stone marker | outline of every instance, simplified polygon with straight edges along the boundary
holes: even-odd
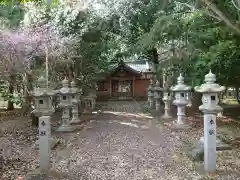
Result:
[[[173,104],[177,106],[177,120],[176,124],[175,124],[177,128],[184,129],[189,128],[191,127],[184,123],[185,119],[185,108],[188,103],[187,96],[188,92],[190,91],[190,87],[184,84],[184,78],[181,73],[180,75],[177,79],[177,85],[172,87],[171,86],[171,91],[175,92],[175,101],[174,99]]]
[[[49,139],[51,126],[50,123],[50,116],[43,116],[39,118],[39,144],[40,162],[40,172],[43,173],[48,173],[51,167],[50,166],[50,156],[51,158],[50,144]]]
[[[216,117],[217,113],[222,111],[222,109],[218,104],[219,100],[218,97],[218,93],[223,92],[226,88],[215,83],[216,79],[216,75],[213,74],[210,69],[210,72],[206,75],[205,76],[205,83],[200,86],[195,87],[195,91],[202,93],[202,102],[203,104],[198,109],[204,113],[204,170],[207,172],[215,172],[216,170]]]
[[[148,98],[149,108],[152,109],[154,105],[154,99],[153,101],[154,94],[153,93],[154,91],[153,82],[151,78],[150,83],[150,84],[148,88]]]

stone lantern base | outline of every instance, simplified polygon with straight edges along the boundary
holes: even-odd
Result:
[[[78,124],[82,122],[79,118],[75,118],[73,119],[69,122],[71,126],[73,124]]]
[[[217,137],[216,142],[216,149],[217,151],[228,150],[232,148],[230,146],[219,139]],[[200,148],[201,146],[203,149],[204,145],[204,137],[201,137],[199,141]]]
[[[160,117],[163,119],[169,120],[172,119],[172,116],[167,113],[166,113],[162,116]]]
[[[58,132],[71,132],[76,130],[76,128],[70,125],[62,125],[55,131]]]
[[[177,130],[186,130],[191,129],[191,125],[187,124],[178,124],[176,120],[175,122],[174,120],[172,129]]]
[[[92,110],[88,108],[84,108],[83,114],[91,114],[92,112]]]

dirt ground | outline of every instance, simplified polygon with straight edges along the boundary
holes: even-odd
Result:
[[[97,106],[105,112],[82,117],[80,118],[88,120],[83,129],[76,132],[64,134],[54,132],[58,124],[59,119],[53,119],[53,137],[60,140],[60,144],[51,152],[51,158],[52,168],[49,179],[65,179],[63,180],[79,179],[124,180],[159,180],[163,179],[168,180],[196,180],[207,179],[207,175],[202,172],[201,167],[202,163],[198,162],[192,162],[187,155],[186,148],[192,145],[202,136],[203,130],[201,117],[191,118],[195,125],[191,130],[185,131],[174,131],[163,120],[155,120],[151,115],[144,113],[142,108],[144,103],[132,102],[108,102],[108,103]],[[16,113],[8,116],[0,116],[0,122],[1,134],[0,141],[1,145],[5,150],[4,154],[6,161],[1,163],[0,175],[0,179],[7,180],[15,179],[19,176],[24,176],[29,179],[39,178],[38,171],[39,166],[38,151],[34,147],[38,132],[36,128],[31,127],[31,119],[24,117],[18,117]],[[218,153],[217,166],[218,170],[212,179],[225,180],[235,180],[240,179],[240,156],[238,142],[240,136],[239,125],[228,118],[223,118],[218,123],[218,132],[219,136],[224,138],[234,149]]]

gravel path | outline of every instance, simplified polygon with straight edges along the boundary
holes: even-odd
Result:
[[[192,170],[192,164],[188,164],[185,160],[186,158],[181,152],[182,144],[178,137],[176,137],[174,133],[158,128],[153,120],[146,117],[137,116],[137,114],[132,112],[140,112],[141,110],[140,105],[135,102],[122,104],[118,102],[118,104],[107,104],[112,110],[126,112],[116,115],[109,113],[98,116],[97,120],[92,120],[84,130],[77,134],[68,135],[68,139],[73,139],[68,142],[68,149],[59,151],[61,155],[70,159],[55,167],[57,168],[61,167],[61,171],[67,172],[69,177],[64,179],[84,179],[88,180],[92,179],[111,180],[145,180],[152,179],[156,180],[167,179],[187,180],[198,179],[201,177]],[[126,110],[132,113],[127,114]],[[110,110],[110,109],[105,108],[105,110]]]

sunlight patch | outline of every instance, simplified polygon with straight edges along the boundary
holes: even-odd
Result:
[[[120,124],[126,125],[134,127],[139,128],[139,126],[135,124],[132,123],[120,122]]]

